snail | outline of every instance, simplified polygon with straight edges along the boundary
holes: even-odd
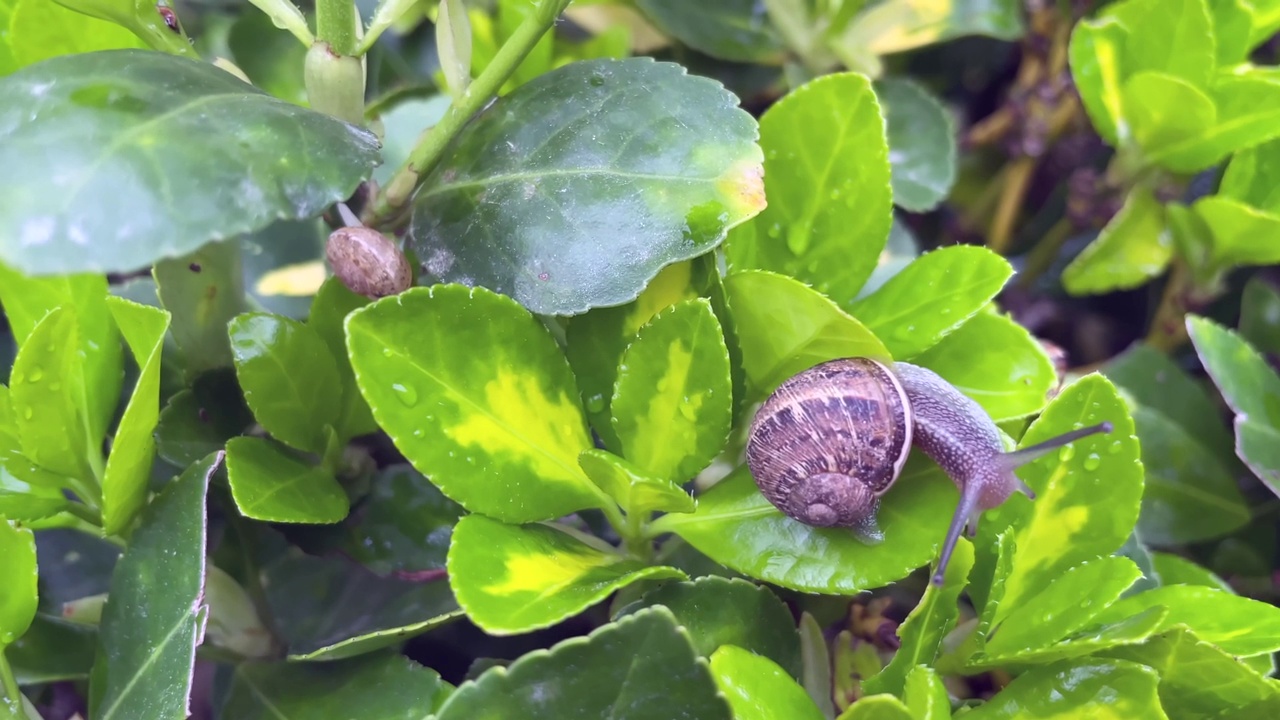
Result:
[[[329,236],[326,247],[326,257],[336,276],[352,292],[375,299],[400,293],[409,288],[412,283],[412,272],[408,260],[393,240],[374,229],[363,226],[345,204],[339,204],[338,208],[348,226],[336,229]]]
[[[884,538],[876,519],[880,500],[898,478],[913,445],[940,466],[960,489],[960,499],[943,544],[932,583],[940,584],[960,533],[967,526],[969,537],[976,533],[980,513],[998,506],[1017,490],[1034,499],[1034,492],[1014,474],[1014,469],[1074,440],[1113,430],[1109,421],[1079,429],[1029,447],[1006,453],[999,430],[980,405],[928,369],[907,363],[883,363],[867,357],[834,359],[797,374],[781,384],[765,401],[751,422],[746,453],[748,467],[763,495],[787,516],[810,526],[848,528],[863,542],[876,543]]]

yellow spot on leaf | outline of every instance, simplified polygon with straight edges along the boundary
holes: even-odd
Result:
[[[681,301],[698,297],[691,287],[692,269],[692,261],[685,261],[669,265],[661,270],[637,299],[633,308],[624,321],[623,333],[628,337],[633,335],[660,311]]]
[[[765,209],[767,203],[764,182],[764,168],[760,162],[753,160],[737,162],[717,181],[717,189],[727,201],[731,217],[735,224],[755,216]]]
[[[636,458],[651,472],[663,478],[672,478],[683,458],[692,454],[696,448],[697,427],[690,419],[695,418],[704,401],[704,393],[685,394],[692,363],[692,352],[683,343],[675,342],[669,347],[665,373],[659,380],[641,427],[626,448],[627,456]]]
[[[532,592],[548,596],[573,583],[592,569],[610,564],[613,559],[602,555],[587,555],[561,551],[554,554],[511,555],[505,559],[506,576],[502,581],[486,586],[483,590],[486,594],[501,596]]]
[[[303,297],[314,295],[319,289],[326,279],[326,271],[323,261],[318,260],[278,268],[263,275],[256,284],[256,292],[261,295],[272,296],[298,296]]]

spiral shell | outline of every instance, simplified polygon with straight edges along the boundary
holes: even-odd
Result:
[[[763,404],[752,422],[746,454],[748,467],[763,495],[788,516],[810,525],[855,527],[873,521],[879,498],[893,485],[911,449],[913,430],[912,413],[903,388],[894,373],[882,363],[866,358],[845,358],[822,363],[785,381]]]

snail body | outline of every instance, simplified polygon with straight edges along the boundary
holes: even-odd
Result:
[[[981,407],[929,369],[906,363],[884,363],[868,358],[844,358],[821,363],[785,381],[766,400],[752,421],[746,453],[748,467],[763,495],[784,514],[811,526],[848,528],[864,542],[874,543],[884,539],[876,518],[881,498],[893,485],[914,446],[941,467],[960,489],[960,500],[948,530],[933,581],[939,584],[962,529],[975,534],[981,513],[1001,504],[1015,492],[1035,495],[1013,472],[1017,467],[1084,436],[1112,430],[1109,422],[1087,427],[1014,452],[1005,452],[999,429]]]

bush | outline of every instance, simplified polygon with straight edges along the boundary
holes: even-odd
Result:
[[[25,718],[699,718],[1265,718],[1279,716],[1276,497],[1280,489],[1280,193],[1280,77],[1274,64],[1280,4],[1271,0],[923,0],[347,1],[160,4],[107,0],[0,0],[0,299],[7,324],[0,352],[0,666],[4,711]]]

